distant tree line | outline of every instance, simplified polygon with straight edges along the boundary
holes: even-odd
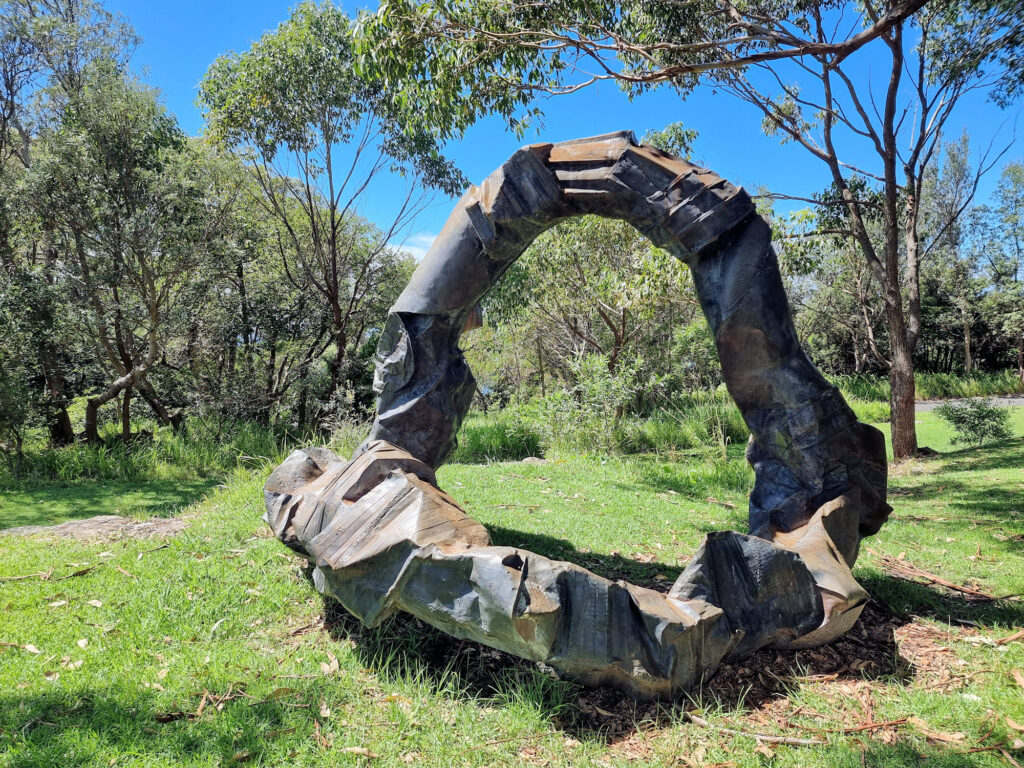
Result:
[[[1006,146],[973,153],[967,137],[947,137],[944,128],[961,96],[983,87],[1005,102],[1020,90],[1021,15],[1013,2],[908,1],[853,9],[863,28],[847,39],[834,29],[833,4],[716,4],[703,15],[680,3],[618,4],[580,0],[519,4],[393,2],[355,22],[330,3],[304,3],[245,52],[219,57],[199,87],[207,127],[202,137],[188,137],[130,65],[137,39],[129,24],[94,0],[7,0],[0,9],[0,443],[17,450],[31,429],[45,429],[51,445],[100,440],[103,421],[116,419],[122,440],[132,441],[141,419],[221,436],[241,420],[301,431],[328,429],[337,419],[362,418],[372,409],[372,358],[378,330],[415,264],[395,244],[434,190],[456,196],[467,182],[441,150],[482,116],[497,112],[519,130],[537,113],[536,96],[571,91],[603,78],[618,81],[632,93],[667,84],[684,95],[707,82],[761,110],[764,131],[804,148],[830,169],[832,185],[804,199],[811,207],[780,216],[777,194],[757,196],[772,223],[799,330],[812,357],[828,373],[888,376],[898,456],[914,452],[913,372],[1024,369],[1024,165],[1003,162]],[[714,344],[693,294],[688,271],[622,223],[587,218],[564,223],[540,238],[485,301],[486,327],[464,339],[485,409],[554,392],[605,401],[614,415],[670,408],[674,394],[721,384]],[[848,57],[867,44],[881,49],[892,65],[882,110],[876,110]],[[385,174],[399,174],[408,184],[389,222],[359,215],[366,190]],[[691,153],[697,135],[676,122],[644,139],[683,156]],[[838,138],[842,131],[873,148],[878,162],[853,169]],[[1001,171],[997,192],[983,204],[975,198],[980,178]],[[579,79],[583,60],[604,68],[594,80]],[[806,89],[781,78],[787,73],[806,79]]]
[[[17,445],[31,426],[46,426],[52,445],[100,440],[99,414],[117,412],[124,440],[132,439],[132,418],[140,415],[179,430],[186,421],[219,435],[237,420],[287,424],[303,431],[372,408],[372,355],[381,321],[411,272],[411,259],[392,244],[434,187],[456,192],[463,182],[429,135],[404,130],[379,92],[354,76],[348,54],[350,20],[334,7],[306,5],[246,53],[217,60],[202,87],[210,130],[202,139],[185,135],[156,92],[132,74],[130,59],[138,40],[128,23],[92,0],[8,0],[0,12],[0,441]],[[397,169],[409,178],[409,192],[390,225],[378,226],[357,214],[360,196],[381,173]]]

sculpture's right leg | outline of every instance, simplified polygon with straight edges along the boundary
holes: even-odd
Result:
[[[794,327],[767,223],[759,217],[752,217],[712,249],[691,261],[697,294],[713,332],[727,386],[752,433],[747,455],[757,475],[750,503],[750,532],[769,539],[775,531],[790,532],[806,524],[822,505],[854,489],[860,495],[859,523],[838,543],[849,565],[853,565],[860,536],[876,533],[891,509],[885,501],[887,468],[884,441],[880,431],[859,422],[836,388],[826,381],[802,350]]]

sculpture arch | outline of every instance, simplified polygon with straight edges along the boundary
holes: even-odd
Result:
[[[611,684],[640,697],[666,697],[692,687],[726,659],[768,646],[789,647],[826,643],[853,625],[867,597],[850,573],[861,537],[875,533],[887,517],[885,443],[878,431],[858,421],[837,390],[822,377],[798,344],[767,225],[744,190],[682,159],[639,144],[629,131],[573,141],[526,146],[459,201],[443,230],[391,310],[378,349],[375,387],[379,395],[377,414],[369,435],[349,463],[320,448],[294,452],[272,475],[266,486],[267,520],[285,543],[315,560],[314,584],[371,626],[395,610],[405,610],[452,634],[543,662],[587,684]],[[701,305],[714,334],[726,384],[752,432],[747,454],[755,472],[747,535],[725,532],[710,535],[668,594],[602,578],[578,567],[514,548],[490,546],[487,532],[436,486],[434,471],[450,453],[476,385],[457,343],[480,298],[540,233],[569,217],[590,214],[622,219],[690,266]]]

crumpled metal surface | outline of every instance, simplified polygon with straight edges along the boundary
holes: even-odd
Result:
[[[766,222],[757,215],[749,195],[706,170],[637,142],[626,132],[576,141],[526,146],[458,202],[448,222],[389,315],[378,349],[375,380],[379,409],[370,434],[349,462],[323,449],[296,450],[272,475],[265,488],[267,519],[282,542],[313,559],[315,586],[371,626],[400,609],[452,634],[538,661],[588,685],[612,685],[642,698],[677,696],[712,675],[720,662],[766,647],[795,648],[827,643],[853,625],[868,596],[851,574],[861,537],[875,533],[888,516],[884,442],[879,431],[858,422],[840,394],[820,375],[798,344]],[[433,471],[450,454],[476,385],[458,346],[459,334],[478,323],[478,301],[537,235],[565,218],[586,213],[623,219],[691,266],[699,300],[713,331],[727,386],[752,432],[747,454],[756,474],[750,501],[750,534],[713,532],[667,594],[603,578],[582,568],[512,547],[492,547],[486,530],[437,487]]]

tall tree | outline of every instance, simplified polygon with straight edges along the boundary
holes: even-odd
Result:
[[[132,392],[139,392],[163,423],[178,427],[182,418],[155,390],[147,375],[166,352],[168,340],[194,307],[204,302],[204,287],[195,283],[224,215],[217,198],[209,193],[211,153],[185,138],[173,118],[159,105],[155,92],[127,76],[111,61],[94,63],[83,74],[81,89],[65,106],[59,128],[38,141],[39,151],[29,175],[39,217],[52,217],[51,245],[66,257],[65,267],[74,277],[83,338],[92,341],[97,364],[108,373],[105,383],[87,399],[85,429],[88,440],[98,441],[98,408],[120,396],[125,437],[130,433],[128,418]]]
[[[63,255],[56,252],[53,235],[55,203],[39,208],[43,216],[28,219],[17,215],[23,195],[24,174],[34,164],[34,143],[60,120],[64,106],[81,92],[83,73],[92,63],[107,60],[123,64],[136,41],[132,28],[91,0],[9,0],[0,7],[0,263],[13,287],[17,285],[34,343],[45,394],[42,403],[53,444],[65,444],[74,440],[74,431],[66,406],[70,395],[65,361],[68,351],[58,342],[64,313],[61,304],[68,292],[59,266]]]
[[[1024,23],[1012,2],[949,0],[848,3],[734,3],[724,0],[680,3],[669,0],[625,5],[591,0],[563,0],[554,3],[396,0],[361,18],[361,64],[400,94],[398,104],[423,104],[420,116],[443,135],[457,135],[484,113],[499,112],[519,127],[539,110],[533,99],[540,94],[572,92],[601,80],[617,80],[631,95],[665,84],[685,95],[704,82],[757,107],[765,126],[824,162],[839,195],[845,226],[882,289],[889,340],[893,449],[898,458],[912,455],[917,449],[914,413],[914,350],[920,330],[920,270],[922,251],[919,227],[921,189],[926,169],[934,159],[943,127],[964,94],[987,87],[1004,100],[1013,97],[1022,82],[1015,65],[1024,44]],[[849,181],[857,170],[881,191],[882,238],[873,240],[866,222],[873,201],[858,198]],[[887,81],[876,95],[864,57],[885,62]],[[870,167],[858,169],[847,152],[858,141],[875,155]]]
[[[336,6],[306,2],[295,9],[287,22],[255,43],[247,52],[219,57],[200,85],[200,95],[211,135],[224,144],[251,152],[250,168],[260,192],[254,199],[277,224],[278,249],[286,277],[295,287],[312,286],[330,309],[330,339],[335,351],[326,390],[317,394],[324,403],[330,403],[356,373],[346,362],[364,341],[361,314],[372,293],[394,270],[398,253],[390,243],[405,229],[426,198],[421,183],[455,193],[464,185],[461,175],[441,156],[435,139],[427,132],[407,130],[392,102],[376,84],[360,80],[353,69],[350,19]],[[397,170],[410,176],[409,191],[388,224],[376,229],[357,214],[364,192],[381,174]]]
[[[1008,164],[1004,169],[997,189],[996,226],[998,234],[997,247],[987,248],[985,252],[994,289],[993,305],[1002,319],[1001,331],[1016,347],[1017,366],[1020,379],[1024,384],[1024,163],[1017,161]]]

